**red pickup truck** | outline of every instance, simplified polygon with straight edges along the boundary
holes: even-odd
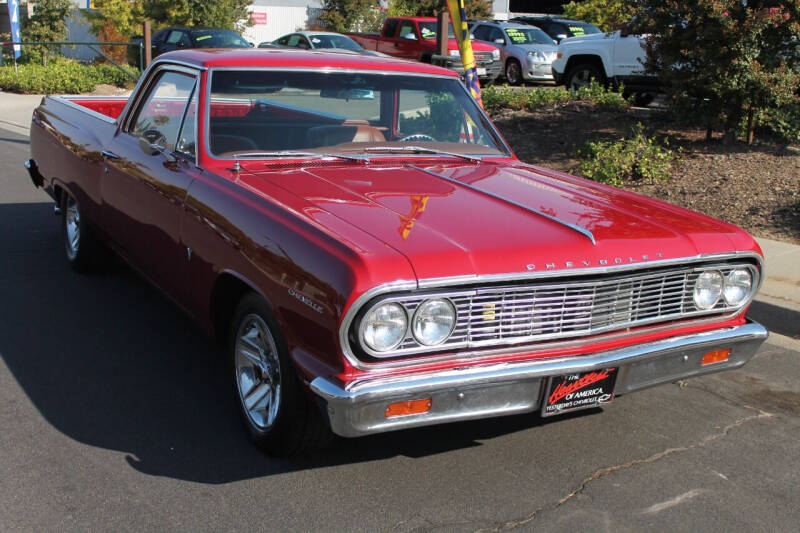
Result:
[[[145,72],[130,98],[47,96],[33,114],[27,166],[32,182],[52,195],[60,212],[65,258],[77,271],[90,271],[103,247],[112,248],[225,345],[231,389],[240,415],[254,442],[282,455],[322,443],[331,432],[348,437],[417,426],[537,411],[546,416],[608,405],[616,396],[698,375],[741,367],[753,356],[768,332],[744,316],[762,277],[762,254],[752,237],[736,226],[662,202],[519,161],[455,73],[438,67],[394,59],[286,49],[186,51],[163,53]]]
[[[393,17],[386,19],[381,33],[351,33],[347,34],[366,49],[381,52],[391,56],[428,63],[435,62],[463,74],[463,67],[457,42],[453,33],[452,25],[449,26],[447,47],[449,55],[440,58],[436,55],[437,19],[433,17]],[[473,40],[472,46],[479,78],[482,82],[493,82],[502,72],[499,49],[491,45]]]

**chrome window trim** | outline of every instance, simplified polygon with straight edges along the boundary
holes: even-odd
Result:
[[[211,89],[213,81],[213,73],[223,71],[277,71],[308,72],[330,74],[334,73],[351,74],[365,74],[391,76],[407,76],[422,77],[452,80],[460,80],[459,76],[444,73],[440,74],[402,71],[392,71],[327,67],[322,68],[273,66],[256,67],[238,66],[210,67],[206,78],[204,116],[204,156],[213,161],[235,161],[233,157],[229,158],[217,157],[210,150],[210,115]],[[478,113],[485,120],[499,147],[505,149],[505,154],[488,155],[480,154],[484,158],[504,158],[515,157],[514,152],[481,106],[477,104],[463,82],[458,84],[474,103]],[[410,157],[421,158],[428,158],[435,157],[435,154],[421,154],[417,155],[409,154],[388,154],[384,156],[405,160]]]
[[[472,359],[479,357],[519,352],[521,346],[532,341],[524,341],[515,345],[501,345],[494,349],[489,348],[437,355],[418,354],[407,358],[368,362],[359,359],[350,346],[348,333],[356,315],[367,302],[380,295],[393,292],[452,287],[458,285],[471,285],[484,283],[512,282],[561,277],[610,274],[643,269],[673,266],[690,263],[706,263],[710,268],[714,262],[747,259],[755,262],[758,278],[751,295],[746,302],[730,313],[708,317],[708,312],[696,315],[696,319],[682,320],[680,326],[699,325],[716,322],[734,317],[744,312],[759,290],[765,276],[762,256],[755,252],[738,252],[701,254],[693,256],[620,265],[611,265],[602,267],[485,275],[473,275],[423,279],[417,281],[399,280],[374,287],[357,298],[346,311],[339,328],[339,340],[342,353],[352,366],[361,370],[373,371],[402,367],[413,367],[435,362]],[[580,346],[597,342],[599,337],[605,340],[641,335],[643,331],[617,330],[593,334],[590,341],[583,337],[551,340],[531,345],[531,351],[548,348]],[[656,325],[652,328],[647,328],[647,332],[675,329],[674,323],[661,326]]]
[[[161,61],[156,60],[145,72],[146,75],[142,75],[131,93],[136,98],[129,98],[128,103],[120,115],[120,131],[129,133],[130,123],[140,104],[144,95],[149,89],[155,77],[163,70],[167,70],[188,75],[194,77],[196,85],[200,83],[200,68],[191,65],[187,68],[183,62]]]

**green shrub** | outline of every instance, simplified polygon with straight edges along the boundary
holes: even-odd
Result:
[[[632,137],[612,141],[603,141],[589,142],[581,152],[584,159],[579,166],[580,175],[596,181],[620,187],[625,181],[643,179],[655,180],[669,178],[672,161],[677,158],[677,154],[659,143],[654,137],[649,137],[644,133],[642,125],[634,126]],[[662,144],[667,145],[666,138]]]
[[[70,60],[61,59],[49,62],[47,66],[31,63],[18,65],[18,73],[12,64],[0,67],[0,90],[21,93],[46,94],[59,93],[71,93],[75,94],[93,91],[98,84],[108,84],[120,87],[130,87],[134,81],[114,66],[106,64],[86,65]],[[138,71],[134,69],[128,69],[133,76],[138,76]]]
[[[530,111],[544,107],[548,107],[573,101],[581,101],[590,103],[602,109],[617,110],[623,110],[629,107],[629,102],[618,92],[606,88],[600,84],[593,82],[590,86],[581,88],[577,91],[569,91],[561,87],[535,87],[524,89],[516,89],[506,86],[490,86],[482,89],[482,98],[485,108],[491,112],[505,109]]]

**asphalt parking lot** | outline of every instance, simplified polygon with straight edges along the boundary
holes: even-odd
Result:
[[[217,350],[173,305],[122,265],[90,278],[74,274],[64,261],[58,226],[47,195],[33,188],[21,166],[29,151],[26,137],[0,130],[0,528],[5,531],[74,530],[154,530],[487,531],[521,529],[555,530],[792,531],[800,521],[800,341],[774,335],[744,369],[619,397],[607,408],[544,420],[533,414],[337,441],[323,454],[298,460],[277,460],[259,453],[246,440]]]

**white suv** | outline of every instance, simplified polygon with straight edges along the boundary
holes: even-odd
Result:
[[[574,90],[587,85],[593,80],[618,87],[620,83],[624,84],[626,91],[646,99],[645,95],[658,91],[658,77],[645,73],[643,64],[646,57],[644,38],[617,30],[612,33],[602,33],[564,39],[559,43],[556,59],[552,62],[553,76],[556,83]]]

